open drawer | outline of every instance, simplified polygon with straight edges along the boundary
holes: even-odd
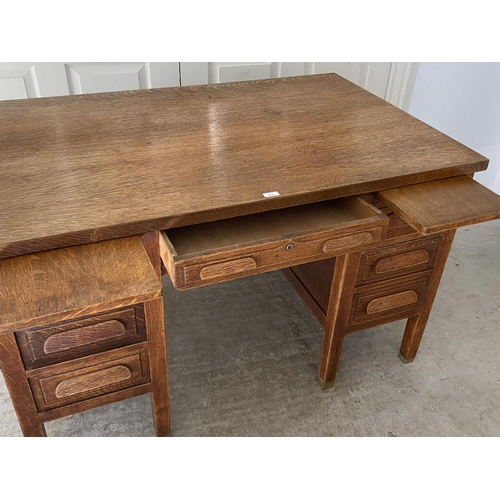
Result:
[[[402,187],[379,192],[378,196],[384,203],[408,224],[423,235],[429,235],[460,227],[500,218],[500,196],[465,175],[451,178]]]
[[[176,289],[183,290],[310,262],[368,248],[383,241],[388,225],[388,217],[360,197],[351,197],[254,214],[163,231],[160,241],[162,259]]]

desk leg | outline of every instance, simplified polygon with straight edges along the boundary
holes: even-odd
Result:
[[[430,279],[424,303],[419,315],[409,318],[407,322],[399,354],[400,359],[405,363],[410,363],[415,359],[433,304],[438,288],[453,241],[457,229],[454,229],[443,233],[443,237],[436,260],[433,273]]]
[[[318,379],[322,387],[325,389],[332,386],[334,382],[339,362],[348,321],[357,274],[361,256],[360,252],[336,257],[332,285],[326,315],[323,342]]]
[[[166,348],[166,342],[164,324],[164,317],[163,298],[158,298],[144,303],[144,308],[147,334],[148,338],[148,347],[152,389],[151,398],[154,422],[156,434],[163,437],[170,435],[170,414],[167,365]]]
[[[15,337],[13,333],[9,333],[0,335],[0,364],[2,371],[23,435],[27,437],[46,437],[45,427],[39,418],[37,409],[28,380],[25,373],[24,365],[21,358]]]
[[[160,279],[162,278],[162,263],[160,253],[160,244],[159,240],[160,236],[159,230],[154,232],[146,233],[141,238],[144,247],[157,274]]]

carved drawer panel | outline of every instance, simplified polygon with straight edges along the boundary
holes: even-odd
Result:
[[[355,289],[350,314],[349,325],[357,325],[365,323],[375,323],[379,320],[384,319],[388,322],[414,315],[423,304],[430,276],[433,271],[428,271],[395,279],[388,280],[381,283],[366,285]]]
[[[70,361],[51,366],[28,371],[27,374],[38,410],[42,411],[90,399],[94,397],[146,383],[150,381],[147,343],[139,344],[80,359],[76,361]]]
[[[356,286],[372,283],[433,269],[437,253],[442,236],[438,235],[387,246],[384,246],[367,251],[362,254]]]
[[[132,344],[146,340],[144,321],[143,304],[98,315],[51,325],[40,328],[32,328],[16,332],[16,336],[25,367],[30,369],[78,358]]]

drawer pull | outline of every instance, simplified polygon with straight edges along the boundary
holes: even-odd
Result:
[[[45,341],[43,349],[46,355],[66,350],[91,344],[105,340],[117,338],[125,334],[126,329],[124,324],[117,320],[112,320],[77,328],[50,335]]]
[[[131,378],[132,374],[129,368],[123,365],[119,365],[86,374],[66,379],[59,383],[56,388],[55,392],[56,398],[64,398],[88,391],[98,389],[102,387],[127,380]]]
[[[200,279],[206,280],[216,278],[227,275],[254,270],[257,268],[256,261],[251,257],[224,262],[222,263],[209,265],[202,268],[200,272]]]
[[[371,233],[367,232],[362,232],[355,234],[328,240],[323,244],[322,252],[329,253],[337,250],[343,248],[347,248],[373,242],[373,237]]]
[[[380,259],[375,267],[375,273],[380,274],[424,264],[430,261],[429,253],[423,249],[413,251]]]
[[[418,296],[416,292],[412,290],[409,290],[374,299],[369,302],[366,310],[368,314],[373,314],[381,312],[399,307],[408,305],[414,303],[418,301]]]

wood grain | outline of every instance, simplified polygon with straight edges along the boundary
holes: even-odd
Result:
[[[413,315],[423,305],[432,270],[416,273],[358,287],[354,289],[349,321],[349,326],[362,324],[384,317],[388,323],[394,313],[398,315],[404,311],[407,317]]]
[[[297,236],[303,236],[326,231],[331,229],[358,228],[366,223],[377,222],[388,219],[377,208],[370,205],[357,196],[343,199],[305,205],[223,220],[174,229],[166,231],[169,239],[175,249],[176,255],[180,257],[187,255],[191,257],[225,250],[238,249],[262,243],[280,241]],[[359,243],[368,243],[374,241],[370,239]],[[351,247],[351,242],[347,241],[346,245]]]
[[[133,237],[116,240],[18,257],[0,261],[0,304],[0,333],[71,319],[80,316],[92,314],[157,297],[161,294],[161,283],[152,266],[139,237]]]
[[[393,210],[410,225],[422,234],[432,234],[456,228],[500,218],[500,196],[466,176],[457,177],[379,192],[380,198]]]
[[[388,221],[385,215],[359,198],[355,197],[326,203],[308,205],[216,222],[185,227],[161,232],[161,254],[175,289],[182,290],[201,286],[301,264],[372,247],[384,239]]]
[[[355,234],[326,240],[322,248],[323,253],[330,255],[335,252],[339,250],[348,250],[369,244],[374,241],[374,235],[369,232],[360,232]]]
[[[70,361],[64,362],[59,364],[27,371],[26,375],[30,381],[38,410],[42,411],[89,399],[88,409],[93,407],[91,399],[97,396],[129,387],[146,383],[150,381],[148,350],[146,342]]]
[[[126,366],[121,364],[114,366],[100,369],[94,372],[76,376],[66,379],[58,383],[55,389],[55,396],[59,399],[80,394],[85,392],[98,390],[106,386],[131,380],[132,374],[131,370]]]
[[[326,314],[310,290],[299,278],[295,271],[297,267],[282,269],[282,272],[289,282],[299,295],[306,305],[316,317],[322,326],[324,326]]]
[[[327,255],[324,250],[324,241],[331,238],[331,231],[287,239],[280,242],[260,244],[253,247],[221,252],[217,254],[176,260],[166,253],[164,258],[173,284],[176,289],[181,290],[193,288],[253,275],[323,259],[327,256],[341,255],[353,250],[352,246],[330,248]],[[217,264],[244,258],[250,258],[256,262],[256,266],[248,266],[243,270],[233,273],[228,272],[224,274],[220,273],[216,276],[201,278],[200,274],[207,264]],[[371,243],[359,245],[356,249],[363,250],[372,246],[383,239],[384,227],[375,227],[367,230],[372,234]],[[337,232],[352,232],[352,229],[342,229]],[[225,266],[228,271],[231,266]]]
[[[330,74],[214,85],[146,90],[0,102],[0,258],[145,233],[153,231],[385,189],[486,170],[487,159],[416,119],[337,75]],[[263,192],[278,191],[281,196],[264,199]]]
[[[452,244],[456,233],[456,228],[444,233],[437,257],[433,272],[430,278],[427,290],[422,307],[418,314],[409,318],[406,325],[400,349],[399,357],[405,363],[411,362],[415,359],[434,301]]]
[[[385,273],[417,266],[428,264],[430,260],[430,256],[426,249],[420,249],[397,255],[383,258],[377,262],[374,269],[375,273],[380,275]]]
[[[257,269],[256,261],[250,257],[228,261],[222,263],[209,265],[201,268],[199,275],[202,280],[210,280],[227,277],[228,275],[232,275],[240,273],[246,273],[249,271],[253,271]]]
[[[373,314],[413,304],[418,301],[418,294],[413,290],[407,290],[401,292],[370,300],[366,308],[367,314]]]
[[[158,230],[153,232],[147,233],[141,236],[141,240],[153,266],[160,280],[162,276],[162,263],[160,255],[160,240],[159,242],[160,234]]]
[[[148,350],[152,386],[151,387],[151,400],[155,432],[158,437],[165,437],[170,436],[171,431],[170,426],[170,407],[166,345],[166,340],[164,324],[164,313],[163,300],[161,297],[144,303],[144,307],[147,330],[149,351]]]
[[[335,264],[335,258],[328,259],[293,267],[292,270],[311,293],[322,309],[326,313],[329,301]]]
[[[424,238],[395,214],[374,195],[370,194],[363,197],[371,204],[389,217],[389,224],[384,241],[376,248],[362,253],[358,277],[357,286],[368,283],[404,275],[405,273],[398,269],[381,276],[374,272],[374,268],[379,260],[385,257],[414,250],[416,248],[425,248],[431,255],[428,265],[408,268],[408,273],[429,269],[433,266],[435,255],[437,251],[437,244],[440,240],[440,236]],[[331,286],[335,259],[333,258],[292,267],[293,277],[288,273],[284,274],[308,305],[311,298],[321,308],[322,316],[314,305],[310,305],[311,309],[323,325],[327,308]],[[405,242],[400,245],[390,245],[401,241]],[[420,241],[413,243],[411,241],[418,238]]]
[[[385,242],[387,244],[401,242],[407,242],[413,239],[421,238],[421,234],[414,229],[404,221],[388,207],[373,193],[367,195],[363,195],[363,198],[367,199],[369,203],[377,208],[389,218],[389,223],[386,235]]]
[[[318,378],[321,386],[325,389],[331,387],[334,383],[340,358],[345,335],[346,335],[356,275],[358,271],[361,253],[352,253],[336,257],[333,277],[326,315]]]
[[[79,328],[54,334],[47,338],[43,346],[43,350],[45,354],[51,354],[56,353],[70,349],[81,347],[90,343],[113,339],[125,335],[125,328],[124,324],[117,320],[112,320],[102,322]]]
[[[372,283],[432,269],[433,268],[441,240],[441,235],[434,235],[391,245],[384,245],[362,253],[359,272],[357,279],[356,286]]]
[[[32,392],[28,381],[17,345],[15,337],[13,333],[0,334],[0,365],[4,379],[12,401],[17,417],[23,435],[27,437],[42,437],[46,436],[45,428],[38,416],[38,412]]]
[[[116,390],[113,392],[94,397],[90,400],[79,401],[62,406],[39,412],[39,417],[40,421],[45,422],[71,415],[104,405],[109,404],[145,394],[150,393],[151,391],[151,382],[123,389]]]
[[[67,321],[38,328],[32,328],[16,332],[16,337],[25,367],[31,369],[90,355],[147,340],[143,318],[143,304],[133,306],[94,316],[83,317],[76,320]]]

